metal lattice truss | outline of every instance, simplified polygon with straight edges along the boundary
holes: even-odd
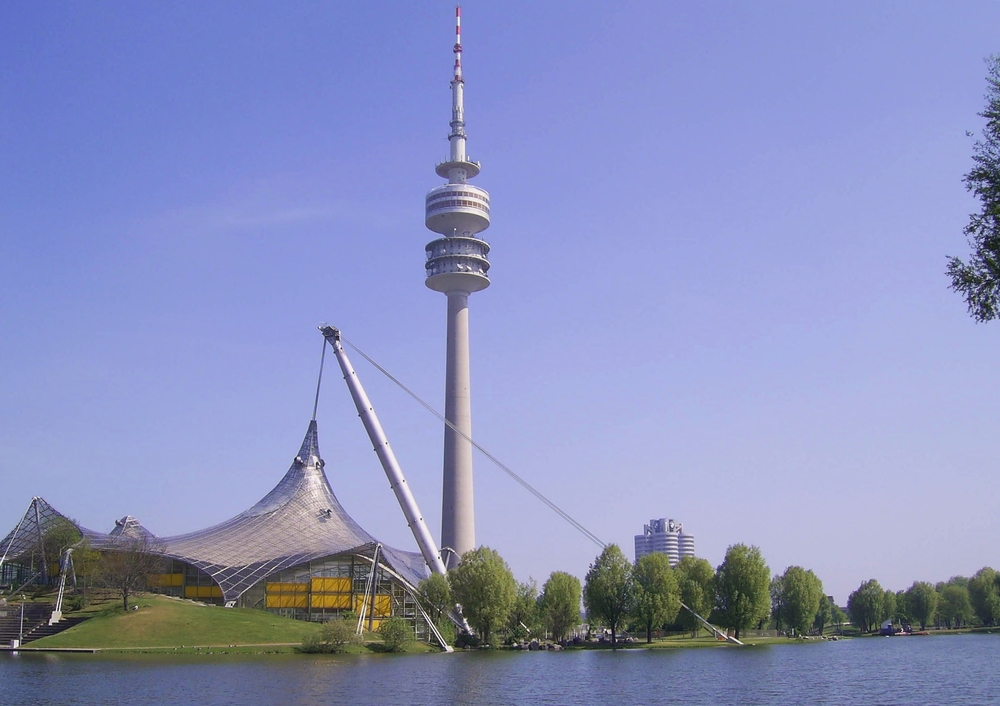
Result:
[[[129,516],[117,521],[113,532],[105,534],[86,529],[60,513],[40,497],[33,498],[22,520],[0,544],[1,564],[39,548],[44,534],[59,522],[71,522],[79,531],[94,549],[110,548],[120,536],[149,536],[165,557],[188,563],[210,575],[220,587],[225,601],[235,601],[252,586],[272,573],[310,561],[338,554],[350,554],[373,558],[378,541],[358,525],[345,511],[331,489],[319,451],[317,427],[314,419],[310,424],[298,454],[287,472],[273,490],[251,508],[224,522],[197,532],[166,538],[156,538],[136,520]],[[421,554],[382,546],[377,559],[413,588],[428,574]]]
[[[43,575],[47,573],[43,544],[45,535],[53,529],[65,523],[75,524],[56,510],[42,498],[37,496],[32,498],[26,511],[15,528],[9,532],[0,545],[0,568],[7,561],[21,558],[36,552],[41,564],[41,571]]]

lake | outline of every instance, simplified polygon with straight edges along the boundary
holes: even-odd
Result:
[[[40,653],[0,654],[0,704],[261,704],[482,704],[901,704],[924,703],[973,704],[1000,703],[1000,633],[939,636],[878,638],[738,648],[539,652],[481,652],[446,654],[338,656],[313,655],[187,656],[134,655],[124,656]]]

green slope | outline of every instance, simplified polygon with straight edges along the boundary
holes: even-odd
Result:
[[[217,646],[260,644],[301,643],[304,638],[320,629],[317,625],[276,616],[263,611],[202,605],[196,603],[159,596],[144,596],[137,603],[140,609],[124,613],[120,605],[110,605],[94,617],[59,634],[28,643],[26,647],[128,648],[146,647]]]

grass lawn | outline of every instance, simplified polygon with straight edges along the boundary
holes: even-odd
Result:
[[[154,595],[143,595],[134,602],[140,609],[125,613],[119,600],[92,607],[94,617],[59,634],[28,643],[28,647],[130,648],[151,647],[170,648],[177,647],[282,644],[300,644],[305,637],[316,632],[320,628],[315,624],[279,617],[263,611],[202,605],[189,601]]]

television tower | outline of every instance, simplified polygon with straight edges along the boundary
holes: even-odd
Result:
[[[450,425],[446,425],[444,443],[441,552],[449,569],[456,566],[460,555],[475,548],[471,422],[468,304],[468,296],[489,286],[489,245],[480,235],[490,224],[488,192],[467,182],[480,173],[480,164],[467,157],[464,112],[464,82],[462,74],[461,13],[457,6],[454,74],[451,81],[452,109],[449,158],[436,166],[435,173],[449,182],[431,190],[426,197],[425,226],[441,236],[426,245],[426,287],[447,295],[447,346],[445,416]]]

